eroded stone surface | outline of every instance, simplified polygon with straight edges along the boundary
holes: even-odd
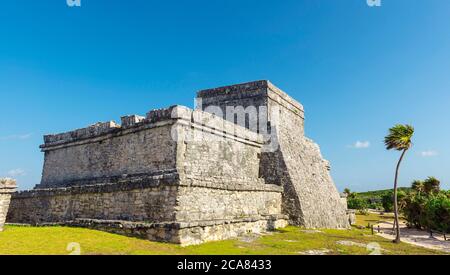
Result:
[[[16,185],[16,184],[15,180],[11,179],[0,179],[0,232],[4,230],[3,229],[10,203],[11,194],[15,191]]]

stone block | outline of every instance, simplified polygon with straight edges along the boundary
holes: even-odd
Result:
[[[10,203],[11,196],[14,191],[15,191],[16,187],[16,181],[12,179],[8,179],[6,178],[4,179],[0,179],[0,232],[4,230],[3,229]]]
[[[140,116],[136,115],[131,115],[129,116],[125,116],[121,117],[121,127],[124,128],[128,128],[133,127],[141,123],[142,123],[145,118],[145,117]]]

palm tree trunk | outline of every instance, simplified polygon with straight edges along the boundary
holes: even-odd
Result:
[[[407,150],[406,148],[402,153],[397,165],[396,169],[394,185],[394,211],[396,231],[396,237],[394,241],[396,243],[400,243],[400,231],[399,218],[398,209],[397,190],[398,177],[400,165],[402,161]]]

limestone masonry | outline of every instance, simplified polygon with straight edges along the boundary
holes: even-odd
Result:
[[[11,194],[15,191],[16,187],[16,183],[14,180],[10,179],[0,179],[0,232],[3,231],[3,228],[8,211],[9,206],[10,202]]]
[[[329,174],[330,164],[322,158],[318,145],[304,136],[304,113],[303,106],[266,80],[201,91],[197,94],[197,106],[194,110],[181,106],[151,111],[144,117],[135,115],[122,117],[120,125],[112,121],[65,133],[45,136],[41,148],[45,156],[41,183],[32,190],[14,193],[8,214],[8,222],[38,224],[55,223],[76,226],[84,226],[153,240],[179,243],[186,245],[235,237],[247,233],[257,233],[292,224],[313,228],[348,228],[349,224],[345,202],[340,197]]]

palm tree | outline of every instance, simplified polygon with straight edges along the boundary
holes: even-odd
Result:
[[[440,181],[434,177],[428,177],[424,182],[424,189],[425,193],[430,194],[434,193],[438,193],[440,190]]]
[[[416,180],[412,182],[411,187],[411,188],[415,191],[420,195],[425,192],[425,189],[424,182],[420,180]]]
[[[400,231],[398,213],[398,207],[397,188],[399,169],[402,161],[407,151],[411,148],[412,144],[412,137],[414,133],[414,128],[409,125],[404,125],[398,124],[393,127],[389,129],[389,134],[385,138],[384,142],[387,150],[394,149],[398,151],[402,151],[401,155],[396,167],[395,177],[394,184],[394,209],[396,232],[396,237],[394,241],[396,243],[400,243]]]

